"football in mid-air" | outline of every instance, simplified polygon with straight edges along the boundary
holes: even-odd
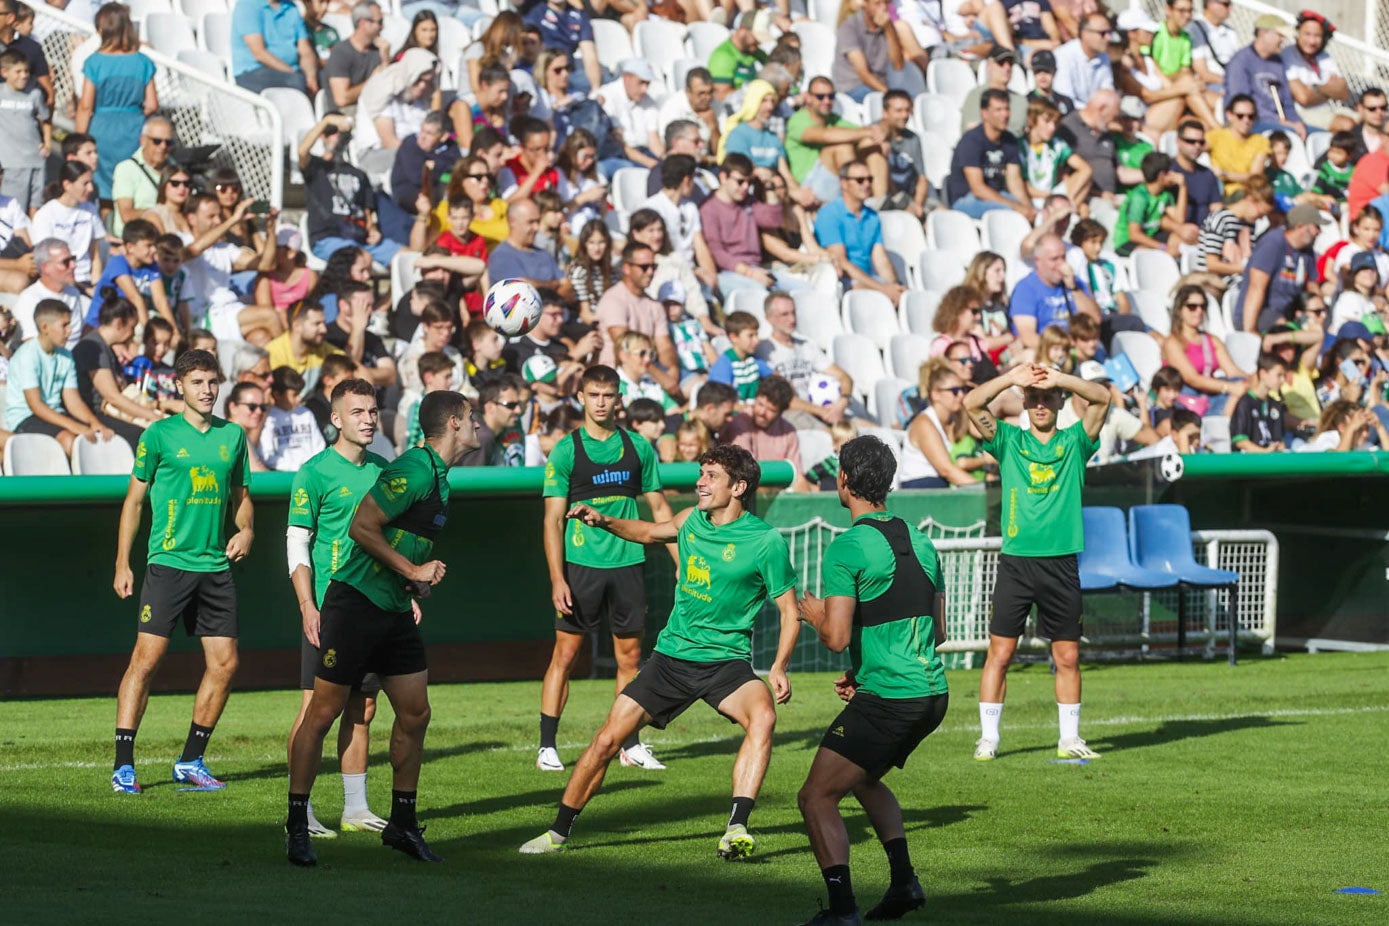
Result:
[[[507,337],[516,337],[524,334],[533,328],[540,318],[542,307],[540,296],[534,287],[523,280],[513,279],[503,279],[493,284],[488,291],[484,302],[483,318],[492,329]]]
[[[824,375],[816,375],[809,380],[807,391],[807,401],[813,405],[824,406],[832,405],[840,399],[842,395],[841,383],[838,378]]]
[[[1182,478],[1184,471],[1184,462],[1180,454],[1168,453],[1163,456],[1159,464],[1159,471],[1162,479],[1168,482],[1175,482]]]

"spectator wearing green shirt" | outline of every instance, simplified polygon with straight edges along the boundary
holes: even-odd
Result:
[[[1161,72],[1170,78],[1192,71],[1192,41],[1186,29],[1192,18],[1194,10],[1193,0],[1167,0],[1167,12],[1165,21],[1154,34],[1151,46],[1151,55]]]
[[[1199,228],[1185,221],[1187,194],[1184,175],[1172,169],[1172,158],[1159,152],[1152,152],[1144,157],[1141,167],[1145,182],[1131,189],[1124,199],[1114,233],[1115,250],[1121,256],[1127,256],[1140,247],[1164,250],[1174,257],[1179,256],[1181,243],[1195,244],[1199,237]]]
[[[973,758],[981,762],[997,757],[1007,670],[1032,607],[1038,606],[1037,633],[1051,641],[1059,725],[1058,758],[1096,759],[1098,755],[1078,736],[1082,693],[1077,647],[1082,634],[1080,581],[1076,554],[1084,548],[1081,505],[1086,463],[1094,453],[1111,404],[1111,391],[1105,383],[1091,382],[1038,364],[1020,365],[971,391],[965,398],[965,409],[984,440],[984,449],[998,461],[1001,476],[1003,541],[994,593],[989,648],[981,677],[979,704],[981,732]],[[1022,388],[1029,429],[994,419],[987,407],[998,395],[1014,387]],[[1056,423],[1068,391],[1089,402],[1079,422],[1061,430]]]
[[[856,159],[866,163],[872,179],[872,195],[886,195],[889,181],[888,163],[883,153],[883,144],[888,141],[887,129],[880,122],[862,128],[832,112],[836,95],[834,82],[825,77],[814,77],[805,94],[805,104],[787,121],[785,150],[792,175],[801,186],[810,187],[821,202],[829,202],[840,194],[839,170]]]
[[[732,92],[755,78],[759,69],[766,61],[767,57],[760,47],[762,41],[770,40],[770,34],[761,37],[755,32],[758,16],[757,11],[749,11],[741,14],[736,21],[734,29],[728,39],[714,49],[708,61],[708,69],[713,81],[714,93],[717,100],[722,101]]]
[[[1114,143],[1116,165],[1132,169],[1136,172],[1140,171],[1143,158],[1149,153],[1155,150],[1153,144],[1140,134],[1146,109],[1139,97],[1127,96],[1121,100],[1117,120],[1120,130],[1109,133]],[[1121,181],[1116,184],[1117,192],[1123,194],[1133,187]]]
[[[896,469],[895,454],[877,437],[864,435],[843,444],[836,483],[840,504],[849,510],[852,526],[829,546],[821,565],[824,600],[807,593],[799,602],[801,617],[832,652],[851,651],[852,668],[834,682],[836,693],[847,705],[828,726],[797,799],[829,896],[829,908],[810,924],[860,923],[850,877],[848,832],[838,808],[851,791],[867,814],[888,857],[891,883],[881,902],[866,914],[869,920],[896,919],[925,904],[924,893],[912,867],[900,805],[882,779],[894,767],[902,768],[921,742],[941,724],[949,704],[946,677],[936,646],[943,640],[942,581],[938,552],[924,534],[887,510],[886,501]]]
[[[793,694],[786,672],[799,635],[795,593],[797,579],[785,541],[775,529],[745,509],[745,499],[754,497],[760,477],[759,465],[747,450],[724,444],[701,455],[696,506],[672,517],[668,506],[651,522],[603,513],[596,504],[574,504],[564,515],[595,540],[603,536],[641,552],[641,544],[675,544],[678,550],[674,605],[644,670],[622,689],[604,722],[575,766],[550,829],[520,847],[521,854],[550,854],[564,849],[576,818],[600,787],[607,767],[644,725],[663,728],[700,699],[746,731],[734,765],[732,812],[717,848],[718,857],[735,860],[751,854],[757,844],[747,825],[770,760],[777,704],[786,704]],[[766,683],[753,672],[751,650],[753,625],[767,603],[777,608],[780,627],[776,654]]]
[[[437,392],[426,396],[419,411],[426,445],[412,449],[385,466],[356,509],[347,534],[356,545],[325,590],[319,617],[319,650],[314,691],[290,748],[290,775],[286,829],[288,861],[301,867],[317,864],[309,838],[307,814],[312,786],[320,768],[324,735],[347,706],[351,689],[368,672],[377,672],[396,716],[391,737],[393,792],[390,820],[381,832],[382,844],[424,862],[442,862],[423,838],[416,816],[417,791],[425,736],[430,718],[426,654],[413,605],[445,577],[446,565],[433,557],[435,540],[448,520],[448,471],[466,451],[476,446],[475,420],[470,401],[457,392]]]

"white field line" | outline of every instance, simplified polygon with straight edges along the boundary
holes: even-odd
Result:
[[[1083,720],[1085,728],[1123,726],[1159,726],[1170,723],[1222,721],[1253,717],[1266,718],[1338,716],[1389,712],[1389,705],[1368,705],[1359,707],[1324,709],[1282,709],[1225,713],[1145,716],[1129,715]],[[98,761],[78,761],[43,763],[17,763],[0,765],[0,772],[8,772],[53,769],[86,769],[110,766],[110,759]],[[651,745],[660,749],[740,739],[737,734],[688,738],[663,736],[648,730]],[[491,747],[488,752],[532,752],[536,747],[532,742],[521,745]],[[977,725],[972,724],[944,725],[936,732],[945,733],[977,732]],[[1008,724],[1008,730],[1054,728],[1054,722]],[[587,746],[586,742],[573,741],[558,744],[562,750],[580,750]],[[283,758],[282,754],[265,754],[257,757],[260,762]],[[230,756],[213,755],[208,757],[213,762],[230,760]]]

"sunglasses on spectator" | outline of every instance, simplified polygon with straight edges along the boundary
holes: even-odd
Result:
[[[849,182],[862,184],[871,182],[871,176],[848,176],[843,179]]]
[[[490,174],[484,173],[469,173],[464,175],[464,179],[473,179],[477,180],[479,179],[490,180]]]
[[[654,351],[650,349],[641,349],[639,350],[631,351],[627,352],[640,359],[651,359],[654,355]]]
[[[239,403],[235,403],[253,412],[257,412],[266,413],[271,406],[271,403],[250,403],[243,402]]]
[[[970,391],[969,387],[961,386],[957,386],[953,387],[942,387],[936,390],[937,392],[948,393],[958,396],[966,393]]]
[[[810,95],[815,99],[823,101],[834,100],[836,95],[835,93],[832,92],[828,93],[811,93]]]
[[[1329,313],[1325,307],[1322,308],[1310,309],[1305,310],[1307,315],[1312,315],[1323,316]]]
[[[1362,104],[1363,108],[1368,112],[1381,112],[1389,108],[1389,104],[1382,104],[1376,105]]]
[[[657,264],[653,263],[644,263],[628,262],[628,265],[641,272],[650,272],[654,270]]]
[[[1235,112],[1231,111],[1228,115],[1233,118],[1242,119],[1250,119],[1254,118],[1255,113],[1251,111]]]
[[[1184,143],[1201,146],[1205,145],[1206,141],[1204,137],[1196,138],[1188,138],[1184,137],[1179,139]]]
[[[171,137],[158,137],[148,136],[148,141],[153,144],[161,146],[170,146],[174,144],[174,139]]]
[[[70,255],[56,262],[63,266],[74,266],[78,259],[74,256]]]
[[[566,73],[572,71],[572,66],[567,64],[562,64],[550,68],[551,73]]]
[[[509,410],[515,410],[519,408],[521,404],[519,400],[514,400],[509,402],[505,402],[497,400],[492,403]]]
[[[239,193],[243,189],[239,183],[220,183],[215,185],[215,190],[218,192],[229,192],[234,191]]]
[[[947,358],[949,361],[963,364],[976,365],[976,360],[971,356],[966,355],[966,356]]]
[[[1207,307],[1207,305],[1203,300],[1202,302],[1188,302],[1184,303],[1183,308],[1187,309],[1200,310],[1204,311]]]
[[[171,179],[166,182],[168,186],[180,188],[186,188],[191,186],[191,181],[188,179]]]
[[[746,186],[751,182],[750,178],[743,176],[730,175],[729,179],[731,183],[737,186]]]

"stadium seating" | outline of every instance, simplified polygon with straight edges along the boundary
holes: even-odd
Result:
[[[980,249],[979,229],[974,219],[964,213],[951,209],[939,209],[929,213],[925,224],[927,242],[931,248],[973,253]]]
[[[112,435],[107,441],[94,442],[81,438],[73,442],[71,457],[71,472],[75,475],[129,475],[134,463],[134,455],[128,442],[119,435]]]
[[[619,22],[607,19],[594,18],[591,22],[600,65],[613,73],[619,72],[622,61],[634,57],[633,44],[625,27]]]
[[[702,63],[707,61],[714,50],[730,37],[730,30],[724,24],[697,21],[688,24],[687,29],[691,56]],[[680,83],[675,89],[682,89],[684,83]]]
[[[933,58],[929,62],[926,77],[928,92],[942,95],[951,101],[957,108],[961,107],[966,97],[973,88],[978,85],[976,74],[967,62],[957,58]]]
[[[633,50],[636,57],[644,58],[655,66],[665,79],[666,86],[669,91],[680,89],[673,82],[671,69],[675,62],[688,56],[687,31],[684,25],[656,18],[649,18],[637,23],[633,33]]]
[[[1085,546],[1078,558],[1081,586],[1083,592],[1115,591],[1120,589],[1149,590],[1174,587],[1178,581],[1175,577],[1135,565],[1130,558],[1128,534],[1123,510],[1115,507],[1083,507],[1082,515]]]
[[[887,354],[888,362],[888,374],[912,382],[917,382],[921,365],[930,358],[931,340],[921,335],[908,333],[894,336],[891,340]]]
[[[800,450],[800,469],[802,474],[832,454],[833,450],[832,438],[829,433],[818,428],[797,430]]]
[[[908,332],[926,337],[933,337],[935,333],[932,324],[941,296],[939,292],[924,290],[910,290],[903,295],[899,308],[902,328]]]
[[[1136,288],[1168,297],[1175,289],[1181,277],[1181,272],[1175,259],[1162,251],[1146,248],[1141,248],[1132,252],[1131,259],[1135,274],[1134,281]]]
[[[834,306],[826,305],[821,296],[811,289],[803,289],[791,293],[797,307],[797,327],[801,334],[827,351],[832,349],[835,337],[844,333],[840,312]]]
[[[71,471],[67,456],[56,438],[41,434],[13,434],[5,444],[3,455],[3,472],[8,476],[70,475]]]
[[[194,23],[200,22],[203,15],[210,13],[225,13],[230,12],[230,5],[228,0],[178,0],[177,5],[180,12]]]
[[[844,294],[842,304],[843,319],[845,331],[866,335],[880,351],[886,349],[893,338],[900,334],[896,310],[887,296],[874,290],[850,290]]]
[[[1225,335],[1224,341],[1232,359],[1237,367],[1248,373],[1254,373],[1257,363],[1262,347],[1262,339],[1258,334],[1241,331],[1234,331]]]
[[[920,283],[924,289],[938,293],[943,293],[952,287],[963,283],[966,275],[968,261],[972,259],[974,252],[967,250],[932,250],[923,251],[918,265]]]
[[[1153,374],[1162,366],[1161,350],[1156,341],[1146,333],[1136,332],[1119,332],[1114,335],[1112,343],[1114,353],[1127,355],[1139,376],[1141,387],[1145,390],[1149,388]]]
[[[1179,505],[1140,505],[1129,510],[1131,555],[1135,563],[1148,569],[1169,575],[1180,583],[1183,589],[1229,589],[1229,664],[1235,665],[1238,630],[1238,592],[1239,574],[1228,570],[1211,568],[1197,563],[1193,555],[1189,514],[1186,508]],[[1179,594],[1178,650],[1179,656],[1185,642],[1186,594]]]
[[[1150,328],[1165,335],[1170,333],[1171,318],[1169,308],[1171,300],[1157,293],[1144,290],[1136,290],[1128,293],[1132,311]]]
[[[834,337],[832,344],[832,356],[834,363],[847,373],[854,381],[854,394],[866,403],[873,384],[886,374],[881,353],[868,337],[858,334],[841,334]]]
[[[834,27],[821,22],[811,21],[800,21],[793,24],[793,30],[801,39],[801,46],[803,69],[802,86],[808,86],[810,79],[816,76],[830,76],[834,58],[836,43]]]
[[[641,167],[625,167],[619,169],[613,177],[610,193],[613,207],[621,216],[624,224],[648,197],[647,189],[649,170]]]
[[[196,35],[189,19],[182,14],[170,12],[153,12],[143,22],[143,35],[148,42],[167,54],[175,55],[184,50],[196,51],[198,47]]]
[[[1229,417],[1225,415],[1209,415],[1202,418],[1201,429],[1201,442],[1202,448],[1214,453],[1229,453],[1232,448]]]
[[[868,412],[881,423],[895,427],[898,423],[896,419],[896,411],[899,397],[903,391],[915,385],[916,382],[890,375],[882,378],[875,383],[868,402]]]

